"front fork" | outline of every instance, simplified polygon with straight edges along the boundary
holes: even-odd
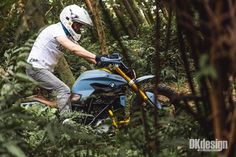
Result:
[[[147,104],[155,107],[155,106],[151,100],[148,98],[151,96],[148,97],[145,92],[142,91],[136,84],[133,79],[132,79],[128,76],[117,66],[116,67],[115,65],[114,70],[127,81],[132,90],[140,96],[144,102],[148,103]],[[112,121],[113,126],[117,129],[118,129],[121,124],[128,124],[130,120],[130,117],[124,120],[120,121],[117,120],[114,115],[112,111],[113,110],[109,110],[108,112],[110,117]]]
[[[133,79],[132,79],[128,76],[117,66],[115,66],[114,70],[127,81],[132,90],[138,94],[142,99],[143,101],[150,105],[154,107],[155,106],[150,100],[147,96],[136,84]]]

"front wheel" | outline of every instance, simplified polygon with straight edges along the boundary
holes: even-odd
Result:
[[[156,88],[154,85],[150,85],[146,87],[145,87],[143,91],[146,92],[150,92],[154,93],[157,100],[162,106],[163,107],[167,106],[171,106],[171,104],[172,100],[178,96],[178,93],[173,90],[167,86],[163,85],[158,85]],[[136,111],[140,110],[140,105],[142,105],[144,103],[142,99],[137,95],[133,98],[131,109],[131,115],[132,113],[132,112],[136,112]],[[150,108],[151,106],[147,104],[147,108]]]

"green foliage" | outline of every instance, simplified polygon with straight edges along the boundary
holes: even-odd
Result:
[[[26,56],[27,56],[30,49],[27,45],[25,47],[19,48],[10,49],[4,53],[5,58],[4,71],[5,71],[3,75],[1,75],[0,85],[1,87],[0,100],[1,104],[0,108],[3,108],[9,105],[16,103],[17,100],[31,93],[29,90],[33,88],[35,83],[32,79],[27,77],[25,73],[25,67],[30,66],[24,62]]]
[[[29,50],[28,46],[33,46],[27,42],[24,47],[7,50],[5,56],[5,63],[4,67],[5,71],[4,75],[1,75],[1,94],[0,98],[1,102],[0,119],[0,127],[1,131],[0,136],[0,151],[2,156],[17,156],[21,157],[28,156],[84,156],[88,155],[93,156],[115,156],[118,154],[122,154],[123,150],[117,149],[118,143],[110,136],[101,134],[89,126],[85,126],[73,123],[63,125],[58,119],[56,115],[56,110],[50,109],[39,104],[26,105],[25,107],[21,105],[19,100],[30,94],[36,83],[24,74],[24,70],[28,65],[24,61]]]
[[[5,59],[4,72],[1,76],[0,85],[1,89],[0,98],[0,122],[1,122],[0,126],[1,130],[0,139],[0,151],[3,156],[8,156],[12,155],[20,157],[24,157],[25,155],[24,150],[18,145],[25,146],[25,141],[22,139],[20,139],[21,133],[24,128],[28,126],[22,125],[28,120],[27,118],[28,116],[23,114],[19,108],[19,99],[27,95],[31,94],[31,90],[34,86],[34,81],[26,76],[24,70],[27,65],[24,61],[28,51],[29,51],[29,47],[25,46],[26,47],[10,49],[4,53]],[[18,117],[19,114],[22,118]]]
[[[15,30],[17,26],[19,16],[8,19],[9,27],[7,34],[1,34],[2,44],[1,52],[5,51],[4,58],[0,56],[4,62],[3,67],[5,72],[1,76],[0,85],[1,89],[0,98],[0,152],[1,156],[15,156],[19,157],[30,156],[100,156],[116,156],[127,157],[146,156],[147,146],[147,142],[145,136],[144,128],[141,122],[141,112],[133,113],[131,124],[115,133],[111,133],[103,134],[91,127],[73,123],[63,125],[57,118],[57,111],[38,104],[26,105],[27,106],[20,105],[20,99],[32,94],[32,89],[37,85],[34,81],[25,75],[24,70],[28,65],[25,63],[25,59],[29,52],[34,42],[27,33],[17,45],[21,45],[28,40],[23,46],[13,49],[14,33],[11,29]],[[159,144],[159,156],[167,157],[184,156],[196,156],[197,152],[189,152],[187,138],[201,137],[198,124],[190,116],[183,112],[175,116],[171,114],[174,111],[168,107],[158,111],[158,134],[155,130],[153,117],[155,113],[148,109],[147,115],[150,128],[149,134],[151,140],[158,140]],[[133,62],[132,66],[137,72],[138,76],[149,74],[155,74],[156,69],[155,65],[156,49],[155,45],[156,41],[154,37],[155,30],[155,26],[142,25],[135,31],[136,37],[132,39],[125,35],[116,18],[115,23],[118,27],[124,45],[129,49],[128,53]],[[168,44],[166,39],[167,27],[164,22],[161,26],[161,33],[160,42],[161,48],[159,53],[161,62],[161,80],[164,82],[175,82],[182,79],[184,75],[176,38],[174,24],[171,30]],[[71,53],[65,53],[74,74],[78,77],[83,71],[95,68],[90,64]],[[46,2],[51,6],[46,15],[48,23],[57,22],[59,13],[64,5],[78,2],[73,0],[65,1],[51,0]],[[96,38],[95,33],[90,30],[85,30],[82,37],[81,45],[95,54],[99,54],[99,43],[95,42]],[[209,75],[213,76],[212,69],[208,67],[207,58],[200,59],[202,72],[198,75]],[[116,42],[109,34],[107,43],[110,54],[119,48]],[[9,8],[13,1],[6,1],[4,5]],[[153,7],[154,1],[149,0],[148,3]],[[77,112],[72,114],[77,117]],[[161,17],[162,21],[165,18]],[[17,11],[13,9],[14,13]]]
[[[207,54],[203,54],[200,58],[199,65],[200,65],[200,69],[197,73],[197,80],[200,80],[201,77],[208,77],[213,79],[217,79],[217,75],[216,71],[212,65],[210,65],[208,59],[209,61],[209,58]]]
[[[156,74],[156,64],[155,66],[156,58],[156,49],[155,45],[157,40],[154,38],[155,34],[155,26],[151,27],[146,25],[139,26],[139,30],[138,36],[133,39],[128,38],[127,36],[123,36],[122,39],[123,44],[129,49],[128,53],[132,61],[132,66],[136,71],[138,76],[152,74]],[[166,24],[162,24],[160,33],[161,31],[160,45],[161,47],[159,52],[157,52],[159,55],[161,63],[160,64],[161,67],[160,72],[161,81],[166,82],[175,82],[180,80],[185,76],[178,47],[178,43],[177,38],[173,35],[177,32],[174,27],[170,30],[170,34],[169,41],[166,41],[167,28]],[[110,50],[117,48],[119,50],[118,46],[114,43]]]
[[[23,97],[29,94],[34,86],[34,82],[23,74],[23,68],[28,65],[24,61],[26,54],[29,50],[26,46],[30,43],[21,48],[12,49],[6,52],[5,69],[6,73],[2,76],[1,85],[1,98],[0,127],[1,131],[0,136],[0,150],[3,156],[59,156],[126,156],[130,157],[137,156],[145,156],[146,142],[143,129],[143,125],[140,122],[140,113],[138,112],[134,115],[131,124],[115,134],[102,134],[90,127],[77,124],[74,123],[62,125],[56,115],[56,111],[40,105],[41,104],[35,104],[23,107],[19,105],[18,100]],[[159,112],[160,124],[158,138],[160,140],[161,156],[187,156],[182,154],[189,154],[186,150],[186,142],[181,142],[181,139],[186,139],[192,135],[192,129],[197,130],[196,125],[190,121],[186,121],[190,117],[183,116],[167,119],[169,111],[162,110],[164,111]],[[148,112],[148,123],[151,127],[150,132],[150,138],[156,137],[152,123],[153,123],[152,115],[154,113]],[[168,141],[174,141],[171,146]],[[166,151],[167,148],[171,148],[171,151]],[[185,124],[182,126],[179,124]]]

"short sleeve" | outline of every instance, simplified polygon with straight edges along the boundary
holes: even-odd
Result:
[[[60,22],[58,23],[53,27],[52,26],[52,30],[50,31],[54,32],[52,34],[54,38],[61,36],[67,37]]]

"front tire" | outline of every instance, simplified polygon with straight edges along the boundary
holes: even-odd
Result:
[[[151,92],[155,93],[157,99],[162,105],[162,107],[169,106],[170,106],[172,101],[178,96],[178,93],[173,90],[165,85],[158,85],[156,88],[154,85],[150,85],[146,87],[145,87],[143,91],[146,92]],[[140,110],[140,105],[143,105],[141,104],[146,103],[141,99],[137,94],[132,101],[131,112],[135,112],[139,110]],[[149,107],[147,104],[147,108],[150,108],[150,104]]]

